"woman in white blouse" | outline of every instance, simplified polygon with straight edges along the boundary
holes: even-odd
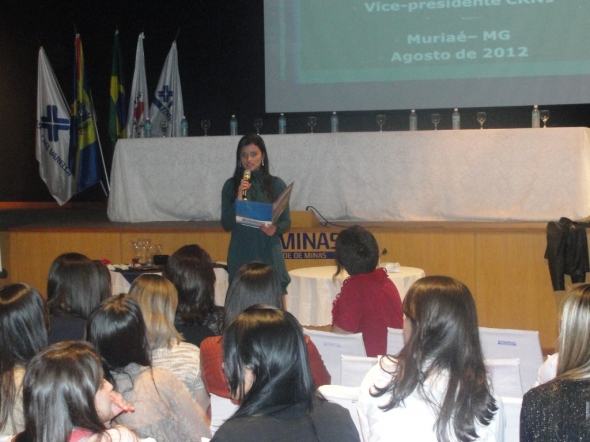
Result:
[[[371,369],[363,381],[358,406],[363,440],[368,441],[481,441],[502,441],[504,425],[502,403],[493,393],[488,380],[479,339],[477,316],[474,300],[468,288],[460,282],[452,278],[443,276],[429,276],[416,281],[409,290],[403,302],[405,347],[395,356],[388,355],[381,358],[380,363]]]

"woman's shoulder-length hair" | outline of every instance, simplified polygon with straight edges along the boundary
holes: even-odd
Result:
[[[52,263],[49,271],[47,287],[48,303],[51,314],[72,314],[86,319],[90,313],[101,301],[100,280],[99,271],[96,264],[86,256],[79,253],[66,253],[57,257]]]
[[[289,313],[269,306],[256,305],[247,309],[230,324],[224,335],[223,341],[224,367],[232,396],[243,400],[234,417],[255,415],[270,407],[292,405],[306,401],[309,412],[312,408],[312,399],[316,393],[307,354],[307,349],[302,329],[295,317]],[[250,369],[255,377],[249,392],[245,392],[245,368]]]
[[[183,246],[171,255],[164,270],[163,276],[172,282],[178,293],[178,305],[176,315],[176,323],[186,325],[201,325],[214,307],[215,283],[216,279],[212,262],[208,253],[197,244]]]
[[[137,302],[125,294],[118,294],[104,301],[92,312],[87,321],[86,334],[87,340],[93,344],[102,359],[105,373],[105,378],[114,384],[114,380],[110,372],[122,371],[128,364],[135,363],[142,366],[151,366],[150,351],[146,328],[140,308]]]
[[[224,329],[240,314],[250,306],[258,304],[263,304],[278,308],[282,308],[282,289],[278,275],[272,267],[266,263],[254,261],[243,265],[236,273],[230,285],[225,299],[224,314]]]
[[[99,416],[95,406],[95,395],[100,387],[103,376],[99,357],[89,343],[78,341],[66,341],[52,345],[34,357],[29,364],[23,382],[23,401],[25,420],[25,431],[19,434],[15,440],[19,442],[26,441],[68,441],[72,430],[77,426],[99,434],[104,433],[106,429]]]
[[[140,307],[146,326],[149,340],[152,349],[164,347],[171,347],[178,343],[182,342],[182,337],[173,324],[178,304],[178,297],[176,289],[173,284],[162,276],[155,274],[143,274],[136,278],[129,289],[129,296],[136,300]]]

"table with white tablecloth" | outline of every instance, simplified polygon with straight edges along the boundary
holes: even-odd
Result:
[[[344,271],[333,279],[333,275],[336,271],[336,266],[322,266],[297,269],[289,272],[291,282],[287,289],[288,293],[286,300],[287,310],[293,314],[302,325],[321,326],[332,324],[332,303],[341,289],[344,281],[349,275]],[[424,270],[417,268],[401,266],[398,273],[388,273],[388,277],[392,280],[398,290],[402,301],[413,282],[425,276]]]
[[[214,268],[216,278],[215,287],[215,305],[224,306],[225,299],[229,284],[228,281],[228,272],[223,268]],[[111,280],[113,289],[113,294],[128,293],[129,289],[131,285],[123,275],[123,274],[117,271],[110,271]],[[154,271],[153,273],[157,274],[161,275],[161,272]],[[136,274],[138,276],[143,273],[151,273],[153,272],[144,272]]]
[[[295,182],[291,198],[291,211],[301,211],[312,205],[329,220],[388,221],[547,221],[565,217],[579,219],[590,215],[590,129],[584,128],[441,130],[437,131],[264,135],[271,173],[280,177],[287,183]],[[207,137],[122,139],[117,142],[112,168],[108,215],[111,220],[130,222],[192,220],[211,221],[221,219],[221,191],[224,181],[234,174],[235,152],[239,137]]]

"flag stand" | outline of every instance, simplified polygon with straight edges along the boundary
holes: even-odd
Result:
[[[95,111],[94,103],[93,101],[92,92],[90,92],[90,99],[92,104],[93,124],[94,126],[100,153],[104,173],[108,191],[105,188],[102,180],[100,180],[103,191],[108,198],[110,191],[110,187],[109,178],[107,172],[102,146],[98,129],[97,124],[97,117]]]
[[[110,187],[109,178],[107,172],[102,146],[99,135],[97,126],[95,120],[94,124],[98,143],[100,155],[101,157],[103,169],[108,190],[107,194],[101,179],[101,184],[105,193],[106,196],[109,196],[110,191]]]

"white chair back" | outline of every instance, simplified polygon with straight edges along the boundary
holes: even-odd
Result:
[[[519,442],[520,438],[520,415],[522,403],[522,398],[506,398],[502,397],[501,399],[504,407],[505,418],[506,424],[504,434],[504,442]]]
[[[378,361],[378,357],[366,357],[342,355],[341,358],[341,380],[340,385],[350,387],[360,387],[361,384],[366,374]]]
[[[403,336],[403,329],[397,329],[391,328],[387,327],[387,355],[394,355],[398,353],[402,349],[404,345]]]
[[[211,422],[210,427],[212,436],[226,420],[233,415],[233,413],[237,410],[238,406],[229,399],[218,396],[214,394],[211,394],[210,402],[211,412]]]
[[[494,391],[498,396],[516,398],[522,398],[523,396],[522,384],[520,376],[520,361],[517,357],[513,359],[489,359],[485,360],[485,363],[491,378],[492,386]]]
[[[304,333],[308,335],[317,348],[331,377],[331,383],[338,385],[341,383],[341,356],[343,355],[367,357],[362,337],[362,333],[350,334],[338,334],[336,333],[304,329]]]
[[[357,404],[360,391],[360,387],[347,387],[339,385],[323,385],[318,388],[319,392],[328,400],[331,402],[337,403],[348,410],[360,436],[361,429],[360,428],[360,423],[357,408]]]
[[[499,359],[520,358],[520,371],[523,390],[524,393],[530,389],[536,381],[539,367],[543,364],[543,360],[538,331],[500,329],[480,327],[479,328],[483,354],[485,359]]]

